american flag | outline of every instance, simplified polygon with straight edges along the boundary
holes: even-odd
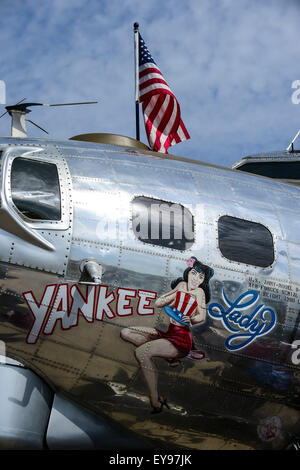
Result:
[[[190,138],[190,137],[181,118],[180,107],[178,102],[165,80],[159,68],[154,61],[139,32],[139,101],[142,105],[146,132],[150,147],[156,151],[167,153],[169,146],[182,142]]]

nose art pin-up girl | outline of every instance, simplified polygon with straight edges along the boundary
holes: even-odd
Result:
[[[157,383],[157,370],[152,360],[153,357],[160,357],[168,360],[171,364],[188,355],[192,349],[193,344],[191,330],[192,325],[198,324],[204,322],[206,318],[206,305],[210,299],[209,279],[213,276],[213,271],[210,267],[203,264],[194,257],[187,261],[188,267],[184,272],[182,278],[177,279],[171,283],[172,290],[157,299],[155,303],[156,307],[163,308],[170,318],[169,329],[165,332],[156,328],[140,327],[124,328],[121,332],[121,338],[137,346],[135,352],[135,356],[140,366],[149,390],[150,402],[153,409],[152,413],[158,413],[162,411],[164,405],[168,406],[167,401],[158,396]]]

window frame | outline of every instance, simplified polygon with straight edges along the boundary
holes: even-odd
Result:
[[[174,250],[180,253],[184,253],[192,250],[192,248],[196,241],[196,227],[195,216],[189,207],[181,203],[176,202],[159,198],[155,196],[151,195],[140,194],[136,194],[130,199],[131,229],[134,236],[134,239],[146,246],[157,248],[155,249],[171,250],[172,253]],[[146,242],[142,239],[138,238],[133,228],[133,205],[136,198],[141,198],[150,199],[155,201],[159,201],[160,203],[169,205],[175,204],[189,211],[192,218],[193,228],[193,241],[187,241],[191,245],[184,249],[180,249],[175,247],[165,246],[159,244],[155,244],[151,242]]]
[[[262,223],[255,220],[247,219],[230,214],[223,214],[218,217],[216,222],[217,228],[216,227],[217,241],[217,245],[219,252],[224,259],[231,263],[235,263],[239,265],[249,266],[250,267],[260,269],[268,269],[272,268],[277,258],[276,254],[275,237],[269,227]],[[247,263],[243,261],[239,261],[228,258],[223,253],[220,247],[219,226],[219,222],[222,217],[228,217],[242,221],[248,222],[250,223],[259,225],[265,228],[269,233],[272,239],[273,257],[272,263],[271,263],[266,266],[259,266],[261,265]]]
[[[3,189],[8,209],[19,219],[21,223],[25,223],[29,227],[34,229],[57,230],[67,230],[70,224],[70,201],[71,177],[69,173],[67,165],[59,154],[52,153],[50,149],[41,148],[41,147],[30,149],[12,147],[9,151],[3,152],[1,161],[2,173],[2,177],[4,184]],[[55,164],[57,170],[60,195],[60,220],[53,220],[31,219],[25,216],[17,207],[14,203],[12,198],[11,183],[11,173],[13,161],[17,158],[23,158],[29,160],[37,161],[41,163]]]
[[[42,221],[51,222],[56,222],[60,221],[62,217],[61,204],[61,195],[59,179],[58,171],[57,166],[55,163],[50,163],[43,161],[43,162],[36,159],[32,159],[20,156],[13,159],[11,167],[10,181],[10,185],[11,193],[12,194],[12,177],[13,172],[14,168],[14,163],[18,160],[24,160],[34,162],[39,164],[52,165],[55,169],[56,173],[55,177],[57,182],[59,202],[59,218],[52,219],[46,218],[46,219],[35,217],[37,218],[28,217],[17,205],[15,201],[15,199],[12,195],[12,200],[13,203],[15,208],[18,212],[24,219],[25,220],[32,222],[44,222]]]

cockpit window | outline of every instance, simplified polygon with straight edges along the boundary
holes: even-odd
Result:
[[[220,251],[227,259],[241,263],[262,267],[269,267],[274,261],[274,251],[273,238],[271,233],[266,227],[261,224],[246,220],[229,216],[221,216],[218,222],[218,238]]]
[[[13,203],[22,214],[30,219],[39,220],[50,220],[57,221],[61,219],[60,191],[58,174],[56,165],[50,163],[18,157],[13,160],[11,171],[11,190]]]
[[[135,236],[142,242],[182,251],[189,249],[192,245],[194,241],[194,223],[193,216],[189,210],[183,205],[143,196],[137,196],[132,202],[132,226]]]

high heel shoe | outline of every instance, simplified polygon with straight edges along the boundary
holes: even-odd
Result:
[[[173,359],[167,359],[167,363],[168,362],[170,367],[176,367],[181,363],[179,359],[175,358],[171,358]]]
[[[151,414],[157,414],[163,411],[163,407],[166,406],[166,408],[170,409],[169,405],[168,404],[167,399],[165,398],[160,397],[159,399],[160,405],[161,403],[160,407],[153,407],[153,411],[152,409]]]

